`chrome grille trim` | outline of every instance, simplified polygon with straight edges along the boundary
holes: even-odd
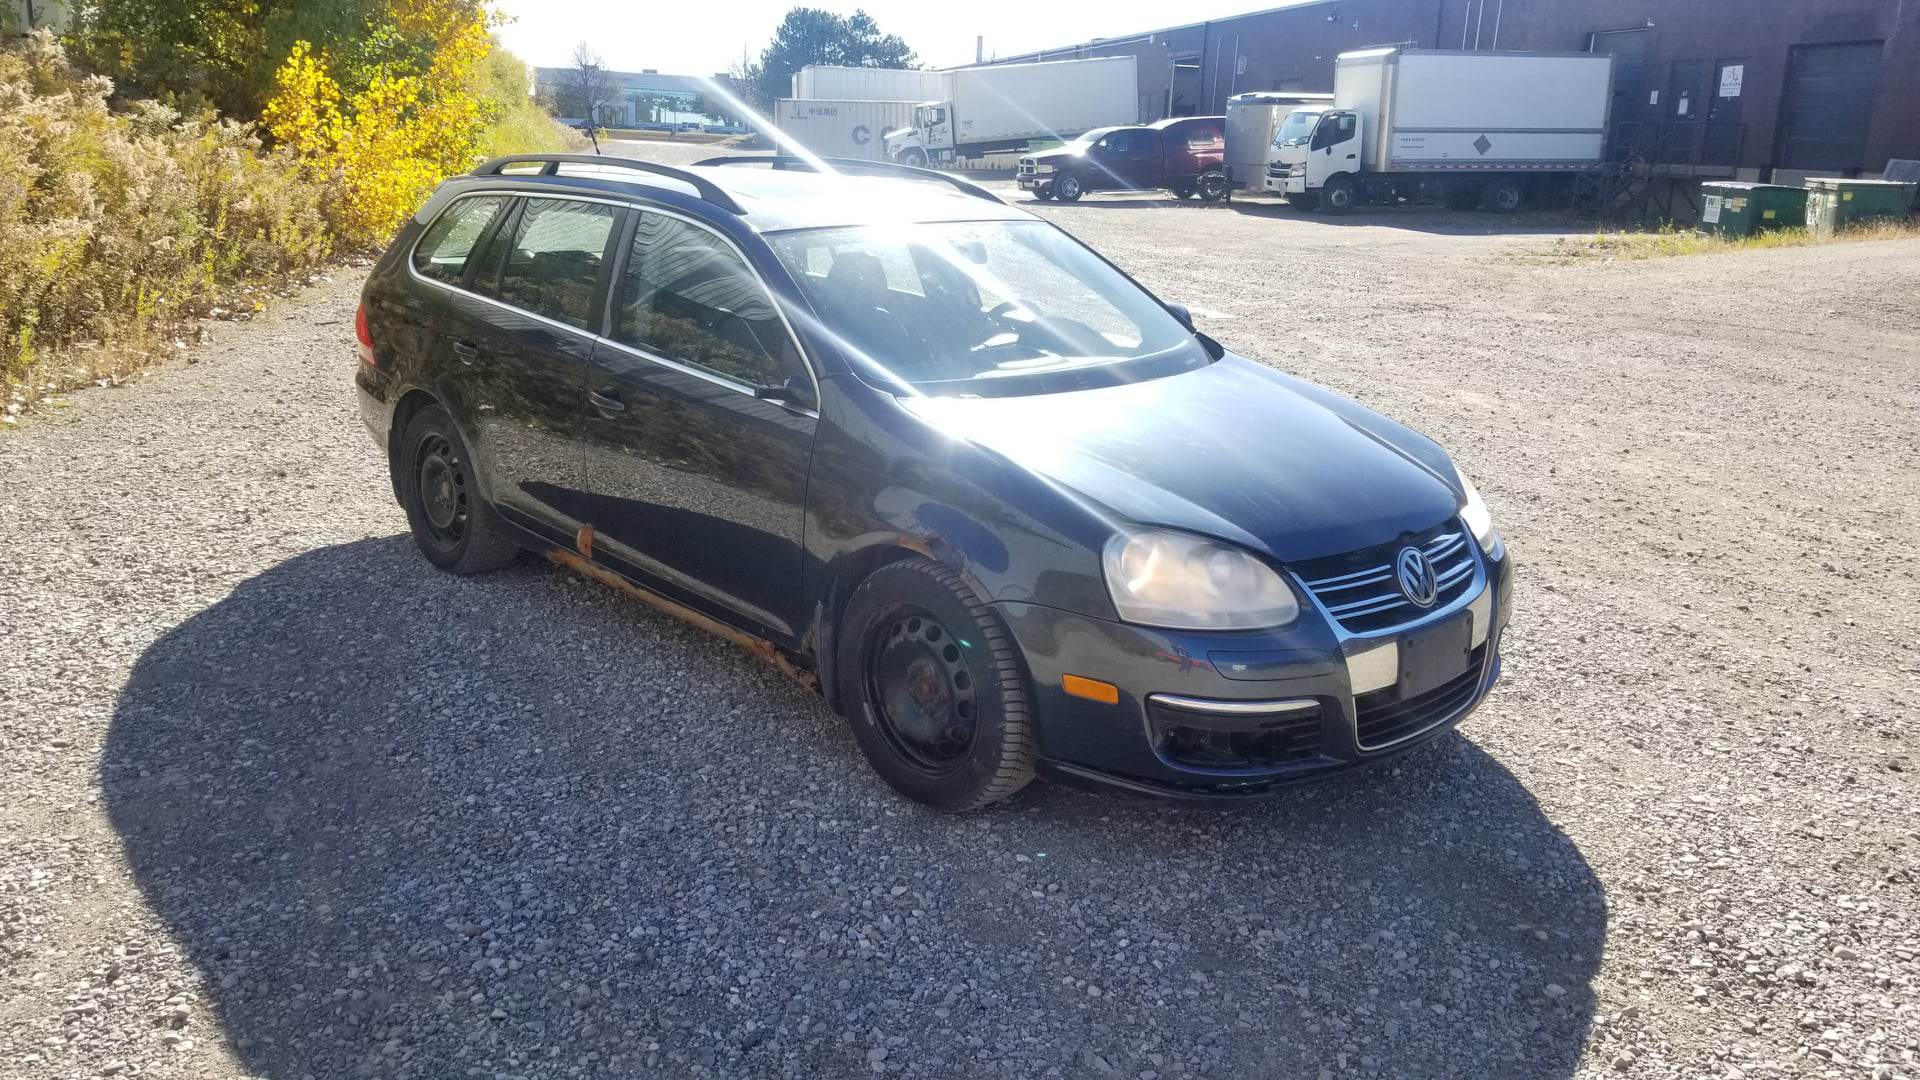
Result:
[[[1340,574],[1298,579],[1322,608],[1346,633],[1368,635],[1395,630],[1459,601],[1464,594],[1459,591],[1475,582],[1478,563],[1469,535],[1454,522],[1445,531],[1422,540],[1419,545],[1434,567],[1437,590],[1436,604],[1424,609],[1416,607],[1399,591],[1392,561]],[[1383,616],[1405,616],[1382,620]]]

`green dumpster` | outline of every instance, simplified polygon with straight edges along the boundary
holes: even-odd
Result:
[[[1827,237],[1851,227],[1876,221],[1897,220],[1905,218],[1913,204],[1915,185],[1878,180],[1825,178],[1809,178],[1806,182],[1808,190],[1806,214],[1809,225],[1816,236]]]
[[[1767,229],[1804,226],[1806,219],[1808,194],[1805,189],[1778,185],[1737,182],[1712,182],[1702,184],[1703,202],[1701,215],[1697,226],[1700,231],[1736,237],[1748,236]]]

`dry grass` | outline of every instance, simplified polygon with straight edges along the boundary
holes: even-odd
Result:
[[[1590,236],[1557,239],[1548,246],[1525,253],[1559,262],[1590,261],[1629,261],[1840,243],[1920,237],[1920,221],[1891,221],[1855,228],[1823,241],[1806,228],[1777,229],[1739,238],[1667,226],[1652,232],[1595,233]]]

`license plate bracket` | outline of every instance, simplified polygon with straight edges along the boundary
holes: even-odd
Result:
[[[1467,670],[1471,659],[1472,613],[1464,610],[1458,616],[1404,635],[1398,641],[1399,666],[1398,695],[1401,700],[1412,698],[1442,686]]]

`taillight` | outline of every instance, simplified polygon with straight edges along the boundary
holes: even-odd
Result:
[[[377,366],[369,326],[365,304],[363,302],[357,307],[355,319],[355,329],[359,361],[369,366]]]

